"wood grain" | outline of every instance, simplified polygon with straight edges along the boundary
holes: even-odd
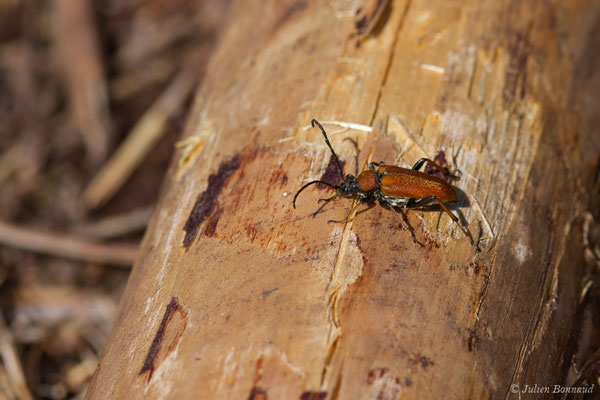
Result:
[[[600,5],[582,1],[563,2],[391,1],[368,37],[358,40],[355,34],[354,15],[362,1],[234,1],[186,129],[186,145],[178,153],[121,304],[121,311],[88,394],[88,398],[181,398],[282,399],[511,398],[510,386],[566,384],[581,295],[593,268],[583,260],[583,213],[600,209],[595,179],[600,142],[596,129],[600,81],[597,53]],[[291,206],[292,194],[309,179],[330,179],[330,155],[318,129],[303,129],[312,118],[373,125],[371,133],[324,125],[349,174],[375,160],[408,167],[421,157],[445,156],[450,167],[461,170],[461,179],[455,182],[462,199],[454,209],[483,250],[478,253],[450,218],[438,209],[407,211],[408,230],[388,211],[377,206],[344,224],[327,224],[328,219],[343,219],[353,203],[348,199],[329,203],[318,213],[318,198],[333,195],[331,189],[312,186],[298,198],[296,211]],[[354,146],[346,138],[357,141],[359,157]]]

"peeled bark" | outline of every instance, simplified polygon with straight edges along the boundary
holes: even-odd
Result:
[[[593,192],[600,140],[595,130],[600,84],[598,57],[600,4],[581,1],[559,2],[391,1],[365,37],[357,35],[354,13],[362,1],[239,1],[232,3],[222,36],[202,85],[185,133],[187,146],[178,151],[121,304],[121,310],[88,393],[88,398],[229,398],[236,399],[501,398],[513,396],[510,385],[565,385],[570,366],[577,315],[592,268],[584,260],[586,212],[600,210],[597,192]],[[370,160],[408,166],[421,157],[437,157],[463,173],[457,182],[461,200],[452,210],[472,234],[476,247],[439,208],[407,211],[403,225],[390,211],[377,206],[340,225],[326,221],[344,218],[353,201],[316,202],[335,193],[316,184],[299,195],[296,210],[290,205],[294,192],[310,179],[337,180],[331,156],[318,129],[303,129],[313,119],[356,123],[375,127],[371,133],[324,124],[348,174],[364,168]]]

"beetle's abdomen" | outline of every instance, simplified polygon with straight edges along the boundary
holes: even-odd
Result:
[[[363,172],[358,176],[357,180],[360,191],[364,192],[368,192],[377,188],[379,184],[378,177],[377,173],[371,170],[368,170]]]
[[[457,201],[458,199],[456,192],[447,182],[442,179],[432,175],[409,169],[402,169],[402,171],[397,173],[389,173],[383,176],[380,181],[380,190],[383,195],[391,197],[420,199],[433,196],[442,201]]]

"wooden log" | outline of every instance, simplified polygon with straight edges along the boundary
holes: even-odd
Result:
[[[566,385],[572,356],[576,316],[593,267],[584,262],[584,226],[590,211],[598,210],[598,196],[593,193],[600,144],[593,123],[598,108],[599,78],[597,25],[600,3],[576,2],[390,1],[366,36],[357,36],[356,11],[364,1],[237,1],[232,3],[219,44],[200,90],[185,135],[184,146],[178,151],[121,304],[121,310],[88,393],[88,398],[230,398],[235,399],[506,398],[516,387]],[[301,194],[294,211],[290,201],[300,186],[312,179],[336,180],[331,156],[318,129],[304,129],[312,118],[374,126],[371,133],[324,124],[348,174],[366,167],[369,160],[409,166],[422,156],[434,157],[461,171],[459,204],[451,209],[468,228],[481,252],[474,247],[448,216],[436,209],[407,211],[408,229],[381,206],[356,215],[346,224],[326,223],[330,219],[343,219],[353,201],[330,202],[317,214],[318,198],[332,196],[332,190],[315,185]]]

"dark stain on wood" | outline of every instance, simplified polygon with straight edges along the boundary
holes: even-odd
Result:
[[[468,329],[469,335],[467,339],[467,347],[469,352],[471,352],[473,351],[473,347],[475,343],[477,338],[476,337],[475,330],[473,329]]]
[[[479,275],[480,272],[482,268],[481,267],[480,263],[476,262],[471,262],[470,264],[469,262],[469,267],[471,267],[472,271],[475,276]]]
[[[449,170],[449,166],[446,157],[445,150],[439,150],[434,157],[433,161],[442,167]],[[447,177],[438,170],[430,165],[430,164],[426,162],[424,170],[425,173],[434,175],[442,179],[446,180]]]
[[[199,227],[211,213],[215,207],[218,198],[227,180],[240,166],[240,156],[236,155],[231,159],[222,163],[217,172],[210,175],[208,179],[208,183],[206,189],[197,198],[183,229],[186,233],[183,242],[184,247],[188,249],[196,237]]]
[[[256,388],[262,377],[262,370],[264,363],[264,356],[260,356],[257,360],[255,368],[255,375],[253,383],[254,388]]]
[[[249,395],[248,400],[266,400],[268,399],[267,394],[267,390],[259,387],[253,387]]]
[[[331,154],[329,162],[323,174],[319,180],[321,180],[337,186],[340,182],[340,175],[339,170],[335,161],[335,158]],[[322,185],[317,185],[319,189],[332,189],[328,187],[323,185]],[[339,161],[343,169],[345,166],[345,161]]]
[[[365,36],[372,32],[379,21],[385,9],[389,2],[389,0],[369,0],[364,7],[360,7],[357,11],[357,14],[355,20],[356,35],[364,37]]]
[[[280,167],[273,171],[273,172],[270,178],[269,179],[269,185],[270,187],[276,184],[276,183],[280,183],[279,184],[282,189],[288,182],[288,177],[284,169]]]
[[[421,356],[419,360],[423,368],[426,369],[430,366],[435,365],[435,363],[430,359],[424,356]]]
[[[162,320],[149,349],[142,368],[139,373],[140,376],[148,371],[148,381],[150,381],[154,371],[166,357],[175,347],[179,341],[187,324],[187,313],[180,305],[177,297],[172,297],[170,302],[167,306]]]
[[[325,400],[327,397],[327,392],[325,391],[306,391],[301,394],[300,399],[301,400]]]
[[[368,374],[367,379],[367,383],[368,385],[372,385],[376,380],[381,378],[390,371],[389,370],[389,369],[385,367],[381,367],[383,368],[375,368],[369,371]]]
[[[261,294],[264,301],[271,293],[272,293],[278,290],[278,288],[272,288],[274,289],[264,290]]]
[[[515,98],[524,99],[526,92],[526,86],[527,78],[526,74],[528,57],[531,51],[531,47],[528,41],[528,33],[518,32],[514,34],[514,40],[508,46],[510,58],[509,65],[507,66],[504,85],[502,92],[504,97],[505,104],[511,104]]]
[[[205,225],[203,230],[202,235],[208,237],[213,237],[215,234],[217,226],[219,219],[223,212],[223,208],[218,206],[217,206],[212,214],[211,213]]]

